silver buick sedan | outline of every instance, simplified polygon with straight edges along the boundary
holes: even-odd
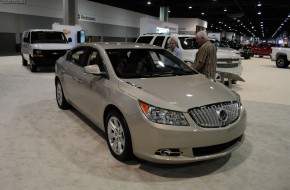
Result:
[[[128,161],[135,156],[144,160],[157,163],[168,163],[177,164],[212,159],[228,155],[242,144],[246,127],[246,112],[239,95],[222,84],[193,70],[167,50],[152,45],[132,43],[91,43],[80,45],[72,49],[57,61],[55,73],[56,100],[59,108],[66,109],[73,106],[105,132],[107,144],[112,155],[120,161]]]

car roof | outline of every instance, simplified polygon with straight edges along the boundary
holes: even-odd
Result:
[[[147,44],[140,43],[128,42],[96,42],[94,43],[88,43],[77,45],[80,46],[85,46],[96,47],[94,48],[100,47],[104,49],[139,49],[137,48],[144,49],[164,49],[158,46]]]
[[[27,30],[26,31],[26,32],[30,31],[31,32],[36,32],[40,31],[41,33],[41,31],[46,32],[63,32],[61,31],[50,29],[29,29]]]
[[[184,37],[196,37],[196,35],[190,34],[170,34],[156,33],[145,33],[147,34],[140,35],[140,37],[143,36],[169,36]]]

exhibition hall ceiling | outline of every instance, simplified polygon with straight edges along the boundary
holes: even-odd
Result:
[[[199,18],[208,22],[208,30],[215,31],[223,31],[221,30],[234,31],[242,35],[262,37],[268,38],[280,36],[283,31],[290,31],[290,0],[263,0],[259,1],[255,0],[183,0],[175,1],[177,0],[92,0],[92,1],[129,10],[145,14],[156,17],[159,17],[160,7],[168,7],[169,11],[169,18]]]

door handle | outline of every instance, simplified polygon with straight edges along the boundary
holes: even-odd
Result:
[[[73,80],[74,80],[79,83],[82,83],[83,81],[75,76],[74,75]]]

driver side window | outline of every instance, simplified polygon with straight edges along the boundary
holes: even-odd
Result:
[[[98,65],[100,69],[101,72],[105,72],[106,71],[105,68],[103,61],[101,57],[101,56],[97,50],[92,50],[94,51],[91,51],[88,58],[87,65]]]
[[[71,52],[69,53],[71,54],[68,54],[67,60],[79,66],[82,66],[82,61],[83,63],[85,49],[83,48],[78,48],[80,49],[76,49]]]

